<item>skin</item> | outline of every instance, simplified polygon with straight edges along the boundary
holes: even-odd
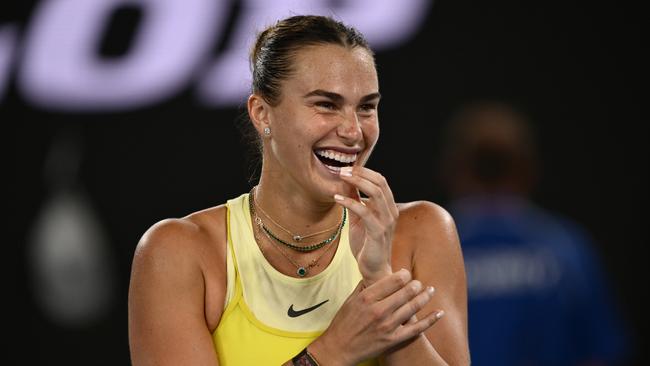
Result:
[[[264,211],[293,232],[317,232],[340,222],[342,207],[348,207],[350,218],[350,244],[364,279],[341,308],[324,334],[307,347],[322,365],[352,365],[368,358],[380,356],[383,364],[469,365],[465,276],[459,242],[453,220],[445,210],[430,202],[395,203],[387,182],[380,174],[364,167],[379,135],[377,107],[379,101],[377,76],[372,57],[362,48],[344,48],[335,44],[304,47],[295,56],[294,73],[281,84],[282,94],[278,105],[270,105],[259,95],[250,95],[248,108],[252,123],[264,138],[263,168],[255,199]],[[225,207],[221,205],[192,214],[182,219],[163,220],[148,230],[139,243],[134,257],[129,298],[129,332],[133,365],[218,365],[211,337],[220,320],[226,291],[226,238]],[[322,168],[312,150],[323,147],[359,151],[353,169],[344,169],[341,176]],[[261,238],[259,245],[270,264],[284,274],[295,276],[295,267],[265,239]],[[325,269],[335,252],[331,249],[308,274],[313,276]],[[322,253],[290,253],[297,262],[305,263]],[[269,137],[262,133],[265,127],[272,129]],[[368,197],[361,200],[360,191]]]

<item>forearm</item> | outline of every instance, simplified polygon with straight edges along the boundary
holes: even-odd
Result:
[[[380,358],[380,364],[385,366],[398,365],[449,365],[440,355],[431,344],[424,334],[421,334],[410,341],[408,341],[389,350]]]

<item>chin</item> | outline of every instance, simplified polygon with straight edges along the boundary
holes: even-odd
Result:
[[[329,179],[327,181],[323,181],[321,177],[320,182],[317,183],[319,193],[323,195],[325,199],[329,202],[334,202],[334,195],[339,194],[344,196],[353,198],[357,196],[357,192],[356,188],[352,185],[341,180],[340,178],[336,177],[337,181],[333,181]]]

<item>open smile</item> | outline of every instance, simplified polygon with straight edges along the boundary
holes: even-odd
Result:
[[[357,159],[359,153],[346,153],[330,149],[315,149],[314,154],[318,161],[327,169],[332,173],[338,175],[340,170],[342,167],[353,166]]]

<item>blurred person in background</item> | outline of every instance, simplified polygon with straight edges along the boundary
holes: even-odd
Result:
[[[468,290],[469,338],[473,365],[618,365],[626,361],[627,336],[617,305],[616,295],[611,289],[588,234],[575,223],[535,204],[530,197],[537,181],[538,167],[535,139],[527,117],[508,104],[496,101],[479,101],[467,104],[458,110],[448,123],[443,148],[440,176],[451,199],[449,209],[456,221],[466,264]]]

